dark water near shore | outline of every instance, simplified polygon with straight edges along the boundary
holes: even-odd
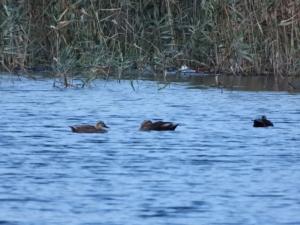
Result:
[[[129,81],[95,81],[92,88],[63,90],[52,88],[52,80],[39,80],[13,79],[0,78],[0,111],[1,115],[0,132],[0,224],[10,225],[71,224],[135,225],[146,224],[152,225],[247,224],[300,224],[300,95],[286,92],[257,92],[214,89],[191,83],[173,83],[160,90],[165,85],[149,81],[133,81],[134,91]],[[176,132],[138,132],[138,126],[145,119],[162,119],[181,123]],[[94,124],[98,120],[104,120],[111,128],[107,134],[75,134],[70,132],[69,125],[88,123]],[[252,127],[252,118],[264,114],[274,122],[274,128],[261,129]]]

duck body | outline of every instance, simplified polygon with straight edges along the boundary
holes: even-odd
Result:
[[[179,124],[177,124],[170,122],[159,121],[153,122],[150,120],[144,120],[140,127],[141,132],[142,131],[152,131],[150,130],[159,131],[174,131]]]
[[[108,130],[104,128],[108,128],[108,127],[104,122],[100,121],[98,122],[97,122],[95,126],[91,125],[82,125],[70,126],[72,132],[77,133],[106,133],[107,131]]]
[[[262,116],[261,118],[257,119],[255,119],[253,123],[253,127],[266,127],[273,126],[273,123],[269,120],[265,117],[267,116]]]

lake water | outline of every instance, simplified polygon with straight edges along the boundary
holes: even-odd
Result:
[[[3,75],[0,79],[0,112],[1,116],[0,131],[0,225],[46,225],[50,224],[63,225],[165,225],[234,224],[295,225],[300,223],[300,95],[283,92],[264,91],[260,92],[223,90],[194,85],[183,82],[177,82],[166,85],[151,81],[94,81],[91,88],[79,89],[53,89],[51,79],[28,80],[24,78],[10,78]],[[138,132],[139,125],[145,119],[161,119],[181,123],[175,132]],[[71,132],[68,126],[86,123],[92,124],[101,119],[111,128],[106,134],[76,134]],[[252,119],[260,115],[267,115],[275,125],[273,128],[252,128]]]

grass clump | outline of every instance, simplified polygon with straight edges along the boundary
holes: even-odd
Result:
[[[212,0],[208,1],[190,0],[181,1],[177,0],[104,0],[100,1],[90,0],[65,0],[61,1],[47,0],[3,0],[0,6],[0,40],[1,44],[0,65],[1,69],[11,71],[18,69],[26,69],[38,66],[51,66],[59,78],[68,86],[69,74],[84,70],[88,80],[100,74],[107,76],[113,73],[121,77],[124,70],[132,68],[142,69],[149,65],[156,71],[160,71],[169,66],[179,66],[185,64],[214,71],[237,74],[272,74],[276,76],[299,76],[300,66],[300,2],[292,0],[262,0],[230,1]]]

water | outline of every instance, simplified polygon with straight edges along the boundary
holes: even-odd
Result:
[[[135,92],[128,81],[96,81],[92,88],[60,90],[52,88],[52,80],[39,80],[13,79],[13,81],[1,78],[0,83],[1,98],[0,103],[1,122],[0,127],[0,224],[11,225],[69,224],[76,225],[141,225],[154,225],[247,224],[300,224],[300,103],[300,95],[283,92],[259,92],[233,91],[190,86],[185,83],[174,83],[162,89],[159,83],[148,81],[134,81]],[[175,132],[138,132],[139,124],[145,119],[162,119],[181,123]],[[72,134],[68,126],[76,124],[89,123],[93,124],[98,120],[103,120],[111,127],[109,132],[104,134]],[[258,115],[266,114],[273,122],[275,126],[267,129],[253,128],[251,120]]]

